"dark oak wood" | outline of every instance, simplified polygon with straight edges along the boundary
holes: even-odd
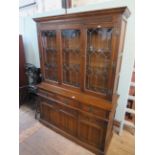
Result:
[[[40,108],[41,114],[40,121],[59,133],[65,136],[90,150],[95,153],[101,155],[106,155],[110,141],[112,137],[112,132],[113,128],[115,111],[116,111],[118,97],[117,92],[122,56],[125,34],[127,19],[130,14],[129,10],[125,7],[117,8],[79,13],[78,13],[48,17],[38,18],[33,19],[37,22],[38,38],[41,59],[41,68],[44,81],[38,85],[38,95],[40,99]]]
[[[25,56],[24,47],[22,35],[19,35],[19,102],[20,106],[25,100],[25,97],[27,93],[27,87],[28,83],[27,78],[25,72],[26,71],[25,68]]]
[[[19,35],[19,86],[22,87],[26,86],[27,84],[27,80],[25,72],[25,58],[24,47],[23,42],[22,35]]]

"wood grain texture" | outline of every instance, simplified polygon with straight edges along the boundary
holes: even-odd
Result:
[[[21,87],[26,86],[28,82],[27,83],[27,78],[25,72],[26,72],[25,67],[25,56],[24,47],[22,35],[19,35],[19,86]]]

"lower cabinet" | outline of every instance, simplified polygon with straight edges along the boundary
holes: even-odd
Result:
[[[40,119],[44,121],[45,125],[47,121],[47,123],[63,131],[63,133],[65,132],[73,137],[78,139],[78,144],[79,142],[79,141],[83,143],[81,144],[86,144],[86,148],[88,145],[88,149],[92,148],[92,151],[97,152],[97,150],[99,150],[99,154],[103,154],[105,140],[106,134],[107,125],[108,123],[104,120],[99,119],[89,115],[90,114],[85,113],[79,109],[68,107],[70,106],[66,105],[62,102],[53,101],[45,99],[41,99],[41,114]]]

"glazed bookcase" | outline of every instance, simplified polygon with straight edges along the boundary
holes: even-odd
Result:
[[[106,155],[107,150],[112,136],[113,123],[118,97],[117,90],[121,65],[122,56],[127,20],[129,16],[129,11],[125,6],[120,8],[117,8],[80,13],[38,18],[33,18],[37,22],[38,42],[40,53],[40,62],[43,79],[42,83],[38,85],[38,94],[40,106],[40,121],[62,135],[72,140],[97,154]]]

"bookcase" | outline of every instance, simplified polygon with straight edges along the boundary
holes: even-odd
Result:
[[[40,62],[43,79],[42,83],[38,85],[38,94],[40,106],[40,121],[55,131],[99,155],[106,155],[107,151],[112,135],[113,123],[119,95],[117,94],[117,90],[123,50],[127,20],[130,14],[130,13],[127,7],[119,7],[121,8],[116,8],[101,10],[70,14],[46,17],[38,18],[34,18],[37,24],[38,38],[38,42],[40,53]]]

